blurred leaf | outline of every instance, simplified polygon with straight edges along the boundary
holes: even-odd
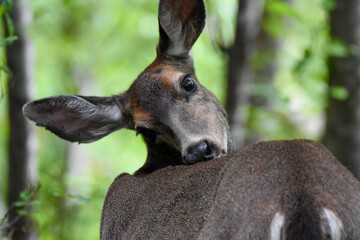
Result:
[[[336,7],[336,3],[335,0],[323,0],[323,7],[327,10],[329,11],[334,9]]]
[[[68,197],[71,198],[75,199],[83,203],[90,203],[91,201],[91,199],[80,195],[73,195],[69,194]]]
[[[21,215],[27,215],[30,213],[26,210],[22,209],[18,209],[16,212]]]
[[[341,39],[337,38],[333,38],[330,44],[329,49],[329,53],[331,56],[340,57],[345,57],[349,55],[352,51],[351,47],[342,41]]]
[[[309,46],[306,50],[305,48],[304,55],[304,57],[295,65],[294,70],[297,73],[299,73],[303,71],[305,66],[309,61],[312,56],[312,53]]]
[[[20,193],[20,198],[25,201],[29,201],[32,197],[31,193],[27,190],[25,190]]]
[[[349,95],[348,92],[345,87],[341,86],[333,86],[331,87],[331,91],[330,93],[332,98],[333,98],[337,100],[343,101],[347,99]]]
[[[0,39],[0,47],[3,47],[7,45],[11,44],[15,41],[18,40],[18,37],[13,35],[14,36],[10,36],[5,38]]]
[[[31,203],[32,206],[36,206],[41,204],[42,202],[39,200],[32,200]]]
[[[1,5],[3,10],[6,12],[10,11],[10,9],[11,9],[13,5],[12,0],[1,0],[2,5]]]
[[[53,190],[52,192],[53,196],[58,197],[66,197],[66,193],[62,192],[64,191],[58,190]]]
[[[273,14],[278,14],[278,15],[290,17],[298,20],[302,22],[304,21],[304,19],[300,13],[289,3],[285,1],[281,0],[271,0],[267,1],[266,7],[269,12]]]
[[[58,197],[68,198],[77,200],[84,203],[88,203],[92,200],[88,198],[80,195],[73,195],[65,192],[61,190],[53,190],[52,193],[53,191],[53,196]]]
[[[14,29],[12,21],[7,11],[6,13],[5,11],[4,15],[5,19],[5,23],[7,27],[8,31],[8,34],[10,37],[16,34],[13,33],[15,32]]]
[[[24,201],[17,201],[19,202],[15,202],[14,205],[16,207],[23,207],[28,205],[28,202]]]
[[[0,70],[4,72],[9,75],[11,74],[9,73],[11,73],[9,68],[5,65],[5,62],[4,65],[1,66],[0,64]]]

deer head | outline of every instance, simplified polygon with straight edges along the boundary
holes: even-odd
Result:
[[[161,0],[159,6],[159,16],[158,14],[160,38],[157,48],[157,57],[138,77],[133,83],[128,90],[121,94],[109,97],[90,97],[67,95],[51,97],[34,101],[26,104],[23,109],[24,115],[39,125],[44,127],[63,139],[73,142],[86,143],[98,140],[116,130],[123,128],[131,129],[142,135],[147,145],[148,151],[147,161],[140,172],[149,172],[168,165],[183,164],[190,164],[219,157],[228,153],[232,145],[225,111],[215,96],[201,84],[196,77],[191,53],[191,49],[201,33],[205,24],[205,8],[202,0]]]

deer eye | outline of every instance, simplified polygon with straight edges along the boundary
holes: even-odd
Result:
[[[152,141],[150,142],[155,142],[156,138],[158,134],[156,131],[146,128],[141,127],[137,127],[136,131],[136,135],[140,134],[146,139]]]
[[[183,80],[182,81],[182,87],[183,87],[185,91],[190,92],[196,90],[197,86],[195,82],[189,77],[191,76],[185,76]]]

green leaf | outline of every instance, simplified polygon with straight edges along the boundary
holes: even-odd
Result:
[[[29,193],[26,189],[24,192],[23,190],[20,194],[20,197],[21,199],[26,201],[30,200],[32,196],[31,197],[30,191]]]
[[[329,11],[335,9],[336,5],[336,2],[333,0],[324,0],[322,5],[323,5],[324,8]]]
[[[349,94],[348,93],[348,92],[345,87],[341,86],[333,86],[331,87],[331,91],[330,93],[332,98],[342,101],[343,101],[347,99]]]
[[[340,39],[336,38],[334,38],[331,42],[329,48],[329,53],[331,56],[340,57],[345,57],[349,55],[352,51],[351,52],[351,47],[345,43]]]
[[[12,36],[10,36],[3,39],[0,39],[0,47],[3,47],[7,45],[11,44],[15,41],[18,40],[18,37],[14,35]]]
[[[7,26],[8,30],[8,35],[11,36],[15,35],[14,32],[15,32],[14,29],[12,21],[8,13],[6,11],[4,15],[5,19],[5,22]]]
[[[27,211],[23,209],[18,209],[17,212],[18,214],[23,215],[28,215],[28,211]]]
[[[2,6],[5,11],[5,12],[9,12],[11,9],[13,5],[12,0],[2,0]]]
[[[23,207],[29,204],[27,203],[29,202],[23,201],[17,201],[19,202],[15,202],[14,205],[16,207]]]
[[[31,202],[30,200],[30,205],[33,206],[37,206],[41,205],[41,201],[39,200],[32,200]]]
[[[74,196],[71,197],[83,203],[87,203],[91,202],[91,199],[83,196],[78,195]]]
[[[8,75],[10,75],[11,72],[9,68],[5,65],[1,66],[0,64],[0,70],[4,72]]]
[[[61,190],[53,190],[52,192],[53,196],[57,197],[61,197],[73,199],[77,200],[84,203],[89,203],[91,200],[89,198],[79,195],[73,195],[65,192]]]
[[[66,193],[60,190],[53,190],[52,192],[53,196],[58,197],[66,197]]]
[[[275,0],[271,0],[270,2],[269,0],[266,6],[267,10],[271,12],[272,13],[279,14],[279,15],[291,17],[300,21],[301,22],[305,21],[304,20],[302,16],[296,10],[292,5],[286,2],[282,1]]]

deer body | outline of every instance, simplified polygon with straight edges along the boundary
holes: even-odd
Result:
[[[24,115],[64,139],[73,142],[86,143],[95,141],[121,128],[132,129],[143,136],[148,150],[147,162],[132,176],[124,174],[118,177],[109,189],[104,205],[101,224],[101,239],[280,239],[333,239],[360,239],[360,184],[324,147],[311,141],[277,141],[260,143],[231,154],[232,144],[225,112],[221,104],[212,93],[202,86],[196,77],[191,53],[191,49],[205,26],[205,8],[202,0],[159,0],[159,29],[160,35],[156,59],[140,74],[126,92],[109,97],[91,97],[67,95],[46,98],[27,103],[23,109]]]
[[[125,174],[119,176],[109,189],[103,208],[101,228],[101,239],[228,239],[290,240],[360,239],[360,183],[321,145],[309,140],[295,140],[291,141],[279,141],[261,142],[250,146],[221,158],[188,166],[178,166],[161,169],[142,177],[138,177]]]

